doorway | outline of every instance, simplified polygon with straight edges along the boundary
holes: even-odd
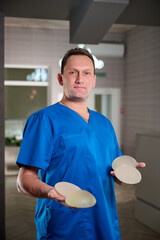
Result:
[[[47,106],[48,96],[48,70],[47,66],[25,66],[5,65],[5,79],[4,83],[5,87],[5,175],[10,175],[17,174],[18,170],[16,163],[16,161],[21,143],[24,126],[28,117],[33,113]]]
[[[120,145],[120,102],[121,91],[120,88],[94,88],[88,100],[88,106],[89,108],[102,114],[108,118],[111,122],[114,128],[117,138],[119,145]]]

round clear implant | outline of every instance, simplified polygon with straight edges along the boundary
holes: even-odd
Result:
[[[115,159],[112,164],[112,167],[115,172],[115,175],[121,182],[129,184],[136,184],[140,182],[142,178],[141,173],[136,169],[137,163],[137,161],[133,158],[129,156],[125,155],[124,155]]]
[[[66,197],[65,201],[67,204],[68,205],[72,207],[79,208],[87,208],[92,207],[96,204],[96,200],[95,198],[90,192],[82,190],[78,190],[80,191],[75,191],[71,193]]]

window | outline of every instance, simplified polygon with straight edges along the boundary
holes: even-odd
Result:
[[[37,68],[33,69],[25,68],[5,68],[5,131],[6,145],[10,145],[19,144],[22,138],[23,129],[26,121],[29,116],[33,113],[47,106],[47,94],[48,78],[47,80],[48,73],[46,68]]]

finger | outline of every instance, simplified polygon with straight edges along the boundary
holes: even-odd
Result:
[[[110,171],[110,174],[114,177],[114,181],[119,185],[122,185],[122,183],[115,175],[115,171]]]
[[[136,168],[144,168],[146,165],[147,164],[143,162],[139,162],[138,164],[137,162]]]
[[[110,174],[113,176],[115,176],[115,171],[110,171]]]
[[[48,197],[52,199],[54,199],[60,201],[64,201],[65,199],[65,197],[57,192],[54,188],[50,190],[48,194]]]

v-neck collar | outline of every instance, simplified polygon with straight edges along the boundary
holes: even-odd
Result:
[[[59,102],[58,103],[58,104],[66,109],[74,114],[74,116],[77,116],[81,121],[83,123],[86,125],[86,124],[89,125],[90,124],[91,116],[91,112],[89,108],[88,107],[89,114],[89,118],[88,122],[79,114],[75,111],[67,106],[64,105]]]

